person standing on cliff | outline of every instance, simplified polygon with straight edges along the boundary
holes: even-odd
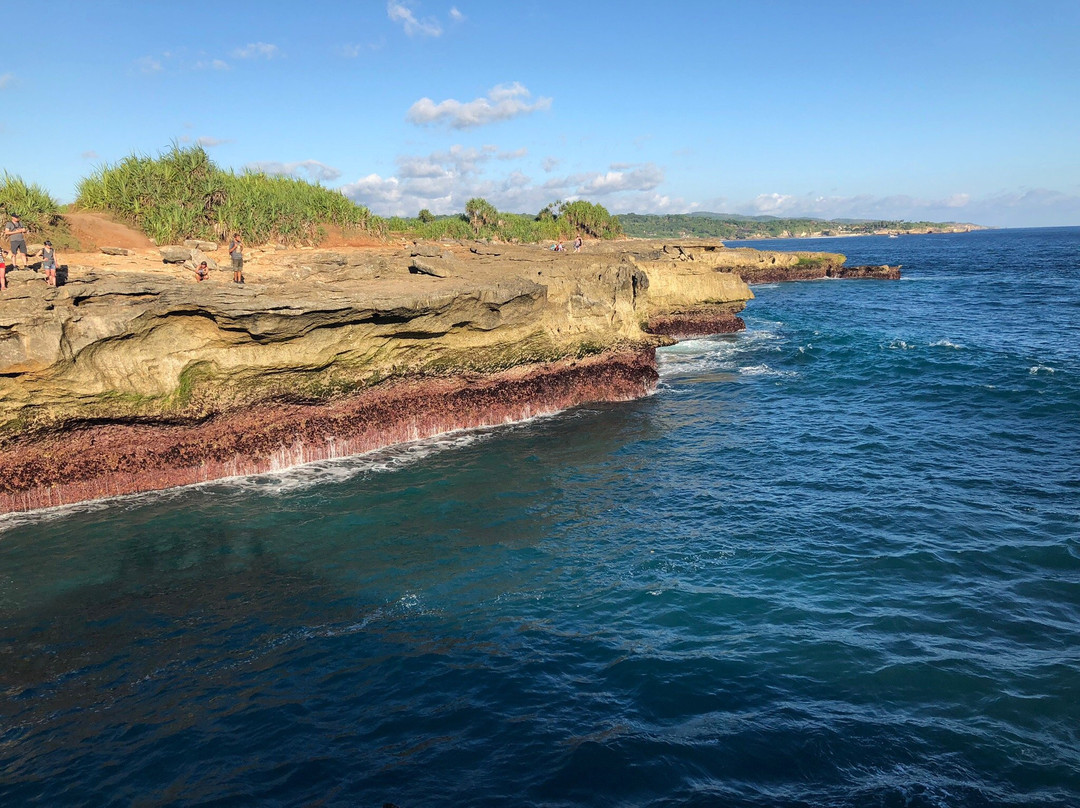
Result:
[[[229,248],[229,253],[231,257],[234,275],[233,282],[243,284],[243,243],[239,233],[234,233],[232,242]]]
[[[10,237],[10,247],[12,255],[12,268],[17,268],[17,255],[20,250],[24,256],[24,267],[28,266],[28,250],[25,238],[28,228],[21,224],[19,214],[12,213],[10,222],[5,223],[4,228],[4,233]]]
[[[580,252],[583,244],[583,240],[580,234],[575,238],[573,243],[574,247],[574,253]]]
[[[53,287],[57,287],[56,272],[57,267],[55,253],[51,240],[46,240],[42,250],[42,261],[41,265],[46,277],[46,284]]]

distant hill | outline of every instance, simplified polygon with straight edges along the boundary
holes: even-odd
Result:
[[[788,238],[834,236],[944,232],[965,232],[984,228],[969,223],[889,220],[863,220],[851,219],[827,220],[812,218],[784,218],[766,215],[750,216],[736,214],[705,212],[695,212],[687,214],[623,214],[618,217],[627,236],[653,238],[706,238],[725,239]]]

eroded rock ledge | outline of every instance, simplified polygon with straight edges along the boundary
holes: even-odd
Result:
[[[392,382],[325,404],[266,403],[240,411],[224,413],[193,424],[119,423],[83,426],[12,447],[0,457],[0,512],[36,509],[76,502],[285,469],[300,464],[359,454],[390,445],[417,440],[457,430],[505,424],[555,412],[588,402],[632,400],[650,392],[658,381],[653,348],[645,348],[572,360],[525,366],[498,373],[411,379]]]
[[[729,250],[716,243],[626,242],[575,255],[507,245],[407,245],[401,249],[287,253],[249,267],[247,285],[216,280],[198,285],[184,270],[150,265],[123,271],[75,265],[65,287],[49,289],[25,273],[11,273],[11,287],[0,301],[0,512],[30,509],[279,469],[311,461],[351,455],[452,430],[500,424],[589,402],[626,400],[649,393],[656,381],[654,347],[685,337],[743,329],[738,313],[753,296],[746,282],[840,276],[844,256]]]

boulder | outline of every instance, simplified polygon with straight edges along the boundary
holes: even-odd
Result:
[[[108,255],[125,256],[130,255],[130,250],[125,248],[113,247],[102,247],[101,252]]]
[[[197,239],[189,239],[184,241],[184,246],[195,250],[199,250],[205,252],[217,250],[219,245],[215,242],[211,242]]]
[[[191,252],[191,257],[188,262],[185,262],[185,266],[190,265],[189,268],[194,269],[203,261],[207,262],[208,269],[213,270],[221,269],[215,261],[200,250],[194,248]]]
[[[36,244],[27,244],[28,253],[29,257],[36,257],[40,255],[44,247],[44,245],[40,243]]]
[[[421,257],[436,258],[441,256],[443,251],[440,246],[436,245],[419,242],[415,242],[413,247],[410,252],[412,257]]]
[[[174,245],[158,248],[164,263],[183,263],[192,259],[192,249],[187,247]]]

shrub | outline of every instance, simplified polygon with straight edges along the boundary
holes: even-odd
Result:
[[[611,216],[603,206],[582,201],[549,204],[535,216],[501,212],[483,198],[473,198],[468,201],[464,213],[460,215],[410,219],[395,217],[388,222],[388,228],[392,232],[411,237],[435,240],[443,238],[464,239],[487,237],[507,241],[534,243],[572,239],[580,233],[596,238],[614,238],[622,235],[622,229],[617,218]]]
[[[4,171],[0,180],[0,211],[2,218],[0,225],[9,218],[12,213],[19,214],[21,223],[30,230],[28,241],[52,240],[55,247],[62,249],[76,248],[79,244],[74,238],[61,216],[59,206],[55,199],[39,186],[35,184],[28,184],[19,177]]]
[[[339,192],[293,178],[248,171],[238,174],[217,168],[201,146],[182,148],[174,144],[170,151],[155,158],[133,154],[113,165],[105,165],[80,182],[76,204],[82,208],[108,211],[138,227],[161,245],[193,237],[221,240],[233,232],[242,232],[249,242],[319,243],[326,236],[325,225],[335,225],[344,229],[379,230],[380,222],[368,209],[353,203]]]

